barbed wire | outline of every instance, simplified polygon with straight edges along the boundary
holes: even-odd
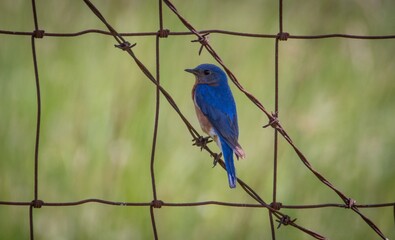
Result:
[[[351,209],[363,219],[382,239],[387,239],[380,229],[358,209],[364,208],[395,207],[395,202],[375,204],[357,204],[355,200],[343,193],[314,168],[296,145],[280,123],[279,118],[279,42],[291,39],[307,39],[344,38],[368,40],[395,39],[395,35],[385,35],[367,36],[344,34],[305,35],[293,35],[283,31],[283,2],[279,0],[279,34],[264,34],[248,33],[220,30],[198,30],[194,28],[169,0],[158,0],[159,30],[155,32],[118,33],[100,12],[90,0],[83,0],[89,8],[106,27],[108,31],[96,29],[90,29],[73,33],[51,33],[39,29],[35,0],[32,0],[32,8],[34,24],[34,30],[30,32],[0,30],[0,34],[30,36],[34,69],[36,88],[37,111],[34,160],[34,199],[30,202],[0,201],[0,205],[29,206],[30,239],[34,239],[34,228],[33,209],[45,206],[51,207],[72,206],[94,203],[110,205],[138,207],[150,207],[151,223],[155,240],[159,238],[155,218],[155,208],[168,207],[189,207],[209,205],[216,205],[232,207],[255,208],[264,208],[268,209],[272,238],[275,240],[275,222],[278,222],[278,228],[283,225],[292,226],[317,239],[327,239],[321,234],[298,225],[294,219],[279,210],[284,209],[304,209],[334,207]],[[99,199],[88,199],[72,202],[45,202],[38,197],[39,151],[41,120],[41,98],[39,74],[35,43],[36,38],[51,37],[76,37],[91,33],[113,36],[117,43],[116,47],[128,53],[140,69],[156,87],[156,98],[154,127],[150,160],[150,169],[153,201],[149,202],[118,202]],[[203,49],[209,52],[212,56],[223,68],[231,80],[239,90],[245,94],[247,98],[267,116],[269,123],[262,127],[273,127],[274,131],[273,188],[272,201],[269,205],[245,182],[237,178],[238,183],[246,193],[259,204],[252,204],[212,201],[175,203],[166,202],[158,198],[156,189],[155,170],[155,157],[159,119],[160,101],[161,93],[170,105],[177,113],[185,125],[192,137],[194,144],[207,152],[215,159],[219,158],[219,154],[215,153],[207,146],[208,140],[197,131],[183,114],[169,93],[160,84],[160,39],[170,36],[180,36],[182,35],[194,35],[198,38],[192,41],[201,44],[199,55]],[[268,112],[261,102],[245,89],[209,43],[208,34],[221,34],[244,37],[263,38],[271,38],[275,40],[275,106],[274,112]],[[306,167],[325,185],[331,189],[341,198],[344,203],[329,203],[309,205],[287,205],[277,202],[277,171],[278,133],[286,140]],[[125,36],[156,36],[156,67],[155,77],[145,66],[133,52],[133,47],[137,44],[132,44],[125,40]],[[185,32],[173,32],[164,28],[163,19],[163,2],[174,13],[189,31]],[[219,165],[225,170],[224,160],[219,159]]]

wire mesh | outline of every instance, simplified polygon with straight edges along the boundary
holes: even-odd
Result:
[[[395,35],[369,36],[342,34],[308,35],[293,35],[283,31],[283,0],[278,1],[278,24],[278,34],[264,34],[246,33],[213,29],[199,31],[182,15],[170,0],[158,0],[159,31],[155,32],[119,33],[106,19],[92,2],[88,0],[83,0],[86,5],[106,27],[108,31],[93,29],[72,33],[50,33],[40,29],[38,19],[35,0],[32,0],[32,10],[34,22],[34,30],[30,32],[24,32],[0,30],[0,34],[31,36],[31,45],[33,61],[36,92],[37,109],[34,157],[34,197],[32,201],[23,202],[11,201],[0,201],[0,205],[17,206],[29,206],[30,239],[34,239],[35,235],[34,226],[34,209],[49,206],[55,207],[74,206],[92,203],[111,205],[137,207],[149,207],[153,235],[155,239],[160,239],[160,235],[157,230],[157,224],[155,216],[155,209],[163,207],[186,207],[210,205],[215,205],[245,208],[266,208],[269,213],[270,226],[272,239],[276,239],[276,233],[275,228],[285,225],[291,226],[317,239],[326,239],[326,237],[297,223],[297,219],[287,215],[280,210],[285,209],[307,209],[332,207],[349,209],[361,217],[367,225],[373,229],[381,239],[387,239],[385,235],[373,221],[360,211],[361,208],[395,207],[395,202],[376,204],[357,204],[356,201],[341,191],[314,168],[280,123],[279,106],[279,66],[280,62],[279,51],[281,42],[290,39],[309,39],[342,38],[374,40],[395,39]],[[40,199],[38,194],[39,160],[41,116],[41,99],[39,73],[35,42],[37,38],[50,37],[78,37],[90,33],[94,33],[112,36],[118,42],[115,46],[128,54],[147,78],[156,88],[156,98],[154,127],[150,160],[150,167],[152,191],[152,202],[117,202],[100,199],[87,199],[74,202],[47,202]],[[267,116],[268,122],[263,128],[270,127],[274,129],[273,189],[271,204],[264,201],[255,190],[239,178],[237,180],[242,189],[253,199],[258,203],[255,204],[213,201],[174,203],[166,202],[158,198],[155,176],[155,157],[160,116],[161,94],[182,120],[193,139],[194,145],[204,150],[215,159],[219,156],[207,146],[207,141],[192,125],[184,115],[171,95],[160,83],[160,39],[175,35],[194,35],[198,38],[193,41],[201,44],[199,55],[204,49],[212,56],[215,61],[223,67],[230,79],[235,85],[260,111]],[[275,70],[275,103],[274,112],[268,111],[258,99],[244,88],[216,51],[210,44],[208,37],[212,33],[253,38],[266,38],[275,40]],[[335,192],[344,203],[326,203],[311,205],[285,205],[277,201],[277,165],[279,136],[283,138],[289,144],[302,162],[316,177],[320,182]],[[155,37],[155,55],[156,63],[155,74],[151,73],[134,52],[133,47],[137,44],[132,44],[125,40],[124,36],[150,36]],[[163,17],[163,5],[164,3],[189,31],[183,32],[173,32],[164,28]],[[221,159],[218,164],[225,170],[224,163]]]

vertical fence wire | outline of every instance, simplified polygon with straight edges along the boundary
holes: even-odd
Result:
[[[34,199],[29,207],[29,215],[30,237],[33,240],[34,238],[34,224],[33,207],[41,207],[38,198],[38,174],[39,150],[40,137],[41,119],[41,95],[38,68],[36,51],[35,38],[39,38],[43,36],[43,32],[39,30],[37,13],[35,0],[31,1],[32,6],[32,10],[34,22],[34,30],[31,37],[31,43],[34,72],[36,92],[37,109],[36,126],[35,140],[34,157]]]
[[[156,100],[155,117],[154,130],[152,147],[151,156],[151,173],[153,197],[153,203],[150,207],[150,213],[154,238],[156,240],[158,239],[158,235],[156,225],[154,210],[154,206],[158,205],[158,201],[157,197],[154,166],[156,145],[158,130],[159,119],[160,103],[160,87],[159,89],[160,81],[160,33],[163,32],[163,22],[162,5],[162,1],[158,0],[159,30],[155,40],[156,46],[155,44],[156,62],[156,79],[157,83],[156,88]]]
[[[30,239],[34,239],[34,208],[39,208],[43,206],[74,206],[94,202],[103,204],[139,207],[149,207],[154,239],[159,239],[155,216],[155,209],[163,206],[174,207],[187,207],[209,205],[220,205],[224,206],[264,208],[268,209],[272,240],[276,240],[275,221],[279,223],[278,228],[282,225],[288,225],[296,228],[317,239],[327,239],[323,236],[295,223],[296,220],[281,212],[281,208],[296,209],[301,209],[331,207],[338,207],[351,209],[365,221],[382,239],[387,239],[381,231],[368,217],[361,213],[360,208],[393,207],[395,216],[395,203],[373,204],[364,204],[357,205],[355,200],[348,197],[330,183],[327,179],[314,169],[303,154],[291,139],[279,122],[279,42],[289,38],[298,39],[317,39],[339,37],[358,39],[394,39],[395,35],[377,36],[361,36],[342,34],[332,34],[304,36],[291,35],[283,31],[283,0],[278,0],[278,15],[279,31],[277,35],[234,32],[221,30],[210,30],[198,31],[180,14],[175,6],[168,0],[158,0],[158,22],[159,28],[158,32],[134,33],[118,33],[98,10],[93,3],[88,0],[83,0],[95,15],[106,25],[108,32],[94,29],[90,29],[75,33],[47,33],[39,29],[35,0],[31,0],[34,25],[34,32],[20,32],[0,30],[0,34],[30,35],[33,60],[36,91],[37,110],[34,161],[34,197],[32,202],[14,202],[0,201],[0,205],[29,206],[29,217]],[[88,199],[75,202],[57,203],[51,203],[40,200],[38,195],[39,157],[39,150],[41,119],[41,99],[39,75],[36,52],[35,39],[47,36],[57,36],[70,37],[80,36],[89,33],[96,33],[108,35],[112,35],[117,42],[116,47],[127,52],[133,59],[140,69],[155,86],[155,106],[154,127],[151,152],[150,169],[153,199],[151,203],[115,202],[98,199]],[[155,156],[157,145],[160,106],[161,106],[160,96],[163,95],[172,108],[178,113],[192,137],[195,145],[208,152],[213,158],[217,158],[218,154],[214,152],[207,146],[207,142],[191,124],[181,112],[176,103],[171,96],[160,84],[160,38],[164,38],[170,35],[195,35],[198,39],[192,42],[199,42],[201,45],[199,55],[204,47],[225,70],[231,80],[268,118],[269,123],[263,127],[273,126],[274,130],[273,161],[273,178],[272,203],[268,204],[252,188],[239,178],[237,179],[242,189],[259,204],[252,204],[221,202],[214,201],[189,203],[166,203],[158,198],[155,176]],[[211,33],[219,33],[246,37],[273,38],[275,42],[275,63],[274,112],[270,113],[265,108],[253,95],[243,88],[235,76],[211,46],[206,35]],[[339,195],[344,204],[291,205],[284,205],[277,201],[278,145],[278,137],[279,133],[288,142],[305,165],[320,181]],[[122,36],[155,36],[156,77],[154,77],[141,61],[137,57],[132,50],[135,45],[126,41]],[[163,2],[174,13],[190,32],[171,32],[163,27]],[[226,169],[221,158],[218,164],[224,169]]]
[[[277,200],[277,183],[278,161],[278,132],[277,128],[274,128],[273,153],[273,177],[272,202],[274,205],[278,205]],[[275,67],[274,71],[275,75],[275,86],[274,90],[275,94],[274,98],[275,106],[274,115],[277,119],[279,116],[279,38],[275,38]],[[278,10],[279,24],[279,33],[283,33],[282,16],[282,11],[283,7],[282,0],[278,0],[278,6],[279,12]],[[270,224],[271,228],[272,240],[276,239],[274,227],[273,216],[270,211]]]

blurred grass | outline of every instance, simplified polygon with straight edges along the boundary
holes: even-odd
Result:
[[[39,197],[45,201],[74,201],[86,198],[99,198],[117,201],[147,202],[152,199],[149,169],[155,105],[155,89],[126,54],[113,48],[114,40],[108,36],[90,34],[75,38],[45,38],[37,40],[37,51],[42,91],[42,124],[39,169]],[[280,45],[280,114],[283,125],[317,170],[359,203],[394,202],[395,131],[393,126],[395,100],[394,59],[395,42],[391,40],[370,41],[339,39],[319,40],[289,40]],[[35,86],[29,37],[1,35],[0,40],[0,159],[0,199],[7,201],[30,201],[33,197],[33,161],[36,107]],[[191,138],[177,115],[162,96],[155,170],[159,199],[170,202],[179,202],[211,200],[254,203],[240,188],[233,190],[228,189],[224,172],[219,168],[212,169],[210,156],[191,146]],[[35,212],[35,232],[38,239],[148,239],[153,238],[148,208],[126,208],[90,204],[82,206],[59,208],[45,207]],[[284,2],[284,29],[292,34],[344,33],[365,35],[392,34],[395,26],[392,1],[322,1],[309,0],[302,2]],[[191,208],[164,208],[155,211],[160,239],[246,239],[269,238],[270,232],[266,210],[206,206]],[[277,30],[277,5],[276,1],[190,1],[174,0],[178,10],[198,29],[218,29],[276,34]],[[270,39],[250,39],[212,34],[209,41],[245,87],[263,102],[270,111],[274,105],[274,41]],[[273,130],[260,128],[268,121],[245,97],[232,86],[238,106],[241,143],[249,159],[237,162],[238,175],[260,193],[268,203],[271,198]],[[193,80],[183,69],[214,60],[205,52],[198,57],[198,44],[191,44],[192,36],[171,36],[161,40],[161,81],[193,125],[198,128],[190,95]],[[285,204],[309,204],[341,201],[310,174],[284,141],[280,139],[278,199]],[[312,210],[283,210],[298,219],[298,223],[333,239],[378,239],[373,231],[356,215],[343,209],[316,209]],[[37,1],[39,26],[47,32],[73,32],[91,28],[105,28],[82,2]],[[111,24],[121,32],[157,31],[157,1],[124,1],[94,1]],[[0,2],[0,30],[31,31],[33,27],[31,4],[21,0]],[[28,239],[28,208],[0,206],[0,239]],[[155,68],[155,42],[153,37],[128,38],[138,44],[133,50],[153,73]],[[363,210],[384,232],[391,239],[395,237],[394,223],[391,208]],[[164,6],[164,26],[172,31],[186,31],[178,19]],[[312,239],[291,227],[284,227],[277,231],[278,239]]]

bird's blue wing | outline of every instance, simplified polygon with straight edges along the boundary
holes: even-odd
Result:
[[[239,134],[236,108],[234,100],[229,88],[219,90],[205,85],[201,85],[196,88],[195,93],[195,99],[196,103],[202,112],[208,119],[215,129],[218,135],[233,149],[240,146],[238,142],[238,136]]]

